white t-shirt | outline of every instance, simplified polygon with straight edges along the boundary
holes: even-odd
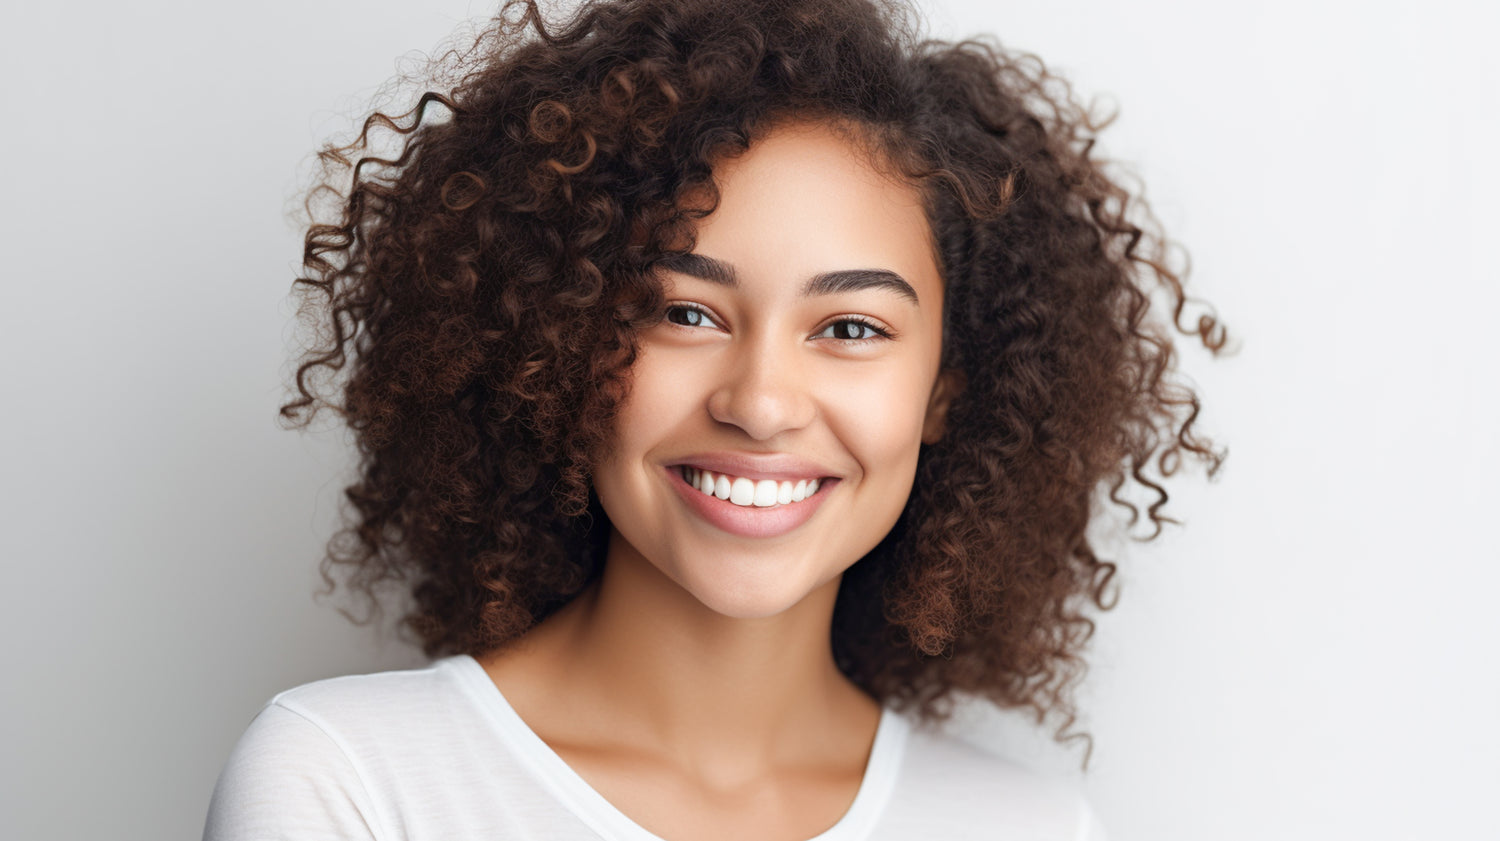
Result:
[[[475,659],[460,655],[437,660],[427,668],[325,679],[277,694],[248,726],[219,777],[208,812],[204,841],[309,841],[361,839],[384,841],[541,841],[662,841],[615,808],[570,768],[517,715]],[[1037,776],[953,738],[915,726],[888,709],[882,715],[861,787],[847,813],[814,841],[1014,839],[1029,841],[1103,841],[1103,835],[1085,801],[1072,789]]]

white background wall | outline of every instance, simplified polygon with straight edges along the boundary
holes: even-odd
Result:
[[[1086,700],[1098,746],[1085,785],[1117,840],[1472,838],[1492,831],[1500,752],[1496,534],[1497,286],[1500,91],[1485,4],[1455,2],[946,2],[929,6],[938,34],[996,31],[1007,44],[1038,53],[1088,94],[1111,94],[1123,116],[1103,137],[1106,155],[1133,162],[1166,229],[1193,253],[1195,291],[1213,301],[1243,345],[1238,357],[1216,362],[1189,352],[1184,364],[1206,398],[1205,425],[1233,450],[1220,482],[1183,481],[1172,503],[1188,524],[1153,546],[1127,546],[1122,605],[1102,621]],[[345,466],[340,435],[300,436],[277,429],[299,232],[284,219],[307,155],[327,134],[344,130],[404,53],[430,49],[487,3],[353,0],[237,5],[147,1],[7,4],[0,14],[0,374],[0,549],[6,585],[0,597],[0,838],[196,838],[218,767],[255,710],[276,690],[324,676],[415,664],[420,657],[311,601]],[[968,724],[973,738],[1047,768],[1077,763],[1012,720],[976,714]]]

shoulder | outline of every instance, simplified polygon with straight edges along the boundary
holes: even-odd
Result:
[[[237,841],[241,839],[343,838],[372,839],[379,837],[377,818],[367,789],[357,768],[334,739],[314,722],[292,710],[272,702],[262,709],[238,741],[217,780],[210,803],[204,834],[205,841]]]
[[[462,695],[464,688],[454,668],[454,658],[446,658],[423,668],[336,677],[308,683],[279,693],[268,702],[267,707],[283,709],[310,723],[347,749],[351,749],[373,737],[388,738],[393,724],[411,724],[441,717],[454,706],[454,697]]]
[[[378,779],[391,765],[399,765],[413,753],[431,757],[441,754],[447,744],[468,742],[484,705],[478,702],[473,681],[460,658],[449,657],[422,668],[337,677],[308,683],[279,693],[270,700],[241,740],[247,748],[276,746],[278,755],[302,752],[336,753],[367,778]]]
[[[1070,780],[1038,773],[941,730],[912,724],[907,741],[896,798],[895,817],[936,836],[955,839],[1020,837],[1061,841],[1106,841],[1101,826],[1076,784]]]
[[[279,693],[262,708],[237,742],[216,783],[205,829],[205,839],[380,838],[383,780],[392,765],[399,765],[426,744],[442,740],[444,728],[445,710],[457,707],[452,696],[461,691],[444,660],[424,669],[342,677],[313,682]]]

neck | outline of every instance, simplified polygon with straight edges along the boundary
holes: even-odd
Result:
[[[829,751],[841,749],[854,721],[867,728],[878,715],[878,707],[839,672],[832,658],[830,632],[839,579],[830,580],[789,609],[770,617],[732,618],[710,610],[619,539],[614,540],[600,580],[524,637],[523,644],[497,662],[516,666],[512,681],[496,668],[490,671],[514,704],[519,697],[538,721],[527,720],[540,732],[551,725],[569,741],[657,746],[664,758],[730,775],[804,755],[824,744]]]

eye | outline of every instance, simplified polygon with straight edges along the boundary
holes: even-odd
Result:
[[[671,304],[666,307],[664,317],[666,321],[681,326],[690,327],[717,326],[707,312],[695,306],[686,304]]]
[[[891,339],[893,334],[871,322],[862,319],[844,318],[832,323],[814,338],[829,338],[841,341],[865,342],[877,339]]]
[[[854,317],[845,317],[832,322],[812,338],[826,338],[841,342],[860,344],[883,339],[887,340],[895,338],[894,332],[865,319]],[[688,303],[670,303],[665,308],[663,317],[666,322],[685,328],[721,328],[708,311],[697,305]]]

